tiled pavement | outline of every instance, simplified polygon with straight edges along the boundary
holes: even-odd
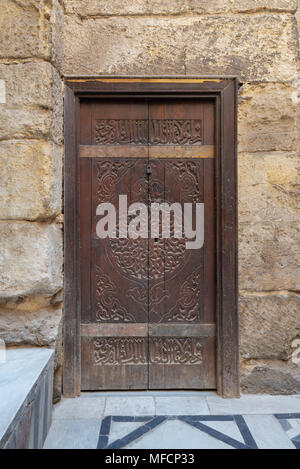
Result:
[[[236,448],[255,449],[300,449],[300,396],[283,396],[245,395],[238,399],[223,399],[212,392],[141,392],[121,393],[107,392],[105,393],[84,393],[76,399],[64,399],[54,408],[53,423],[44,446],[48,449],[81,449],[106,448],[115,449],[119,448],[134,449],[229,449]]]

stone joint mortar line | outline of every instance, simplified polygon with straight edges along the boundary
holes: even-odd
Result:
[[[78,12],[73,12],[67,13],[64,15],[71,18],[74,17],[82,21],[86,21],[90,19],[99,19],[122,18],[128,19],[133,18],[151,19],[152,18],[199,18],[227,17],[229,18],[235,16],[251,16],[278,15],[289,16],[294,17],[297,10],[279,10],[259,9],[255,11],[250,10],[238,12],[229,11],[225,12],[196,12],[192,10],[181,12],[173,12],[175,13],[166,12],[150,13],[152,12],[138,13],[130,13],[126,14],[122,13],[102,14],[101,13],[97,14],[83,15]]]
[[[240,297],[243,296],[253,297],[258,296],[262,296],[260,297],[267,296],[289,296],[293,295],[300,296],[300,290],[271,290],[255,291],[241,290],[239,293]]]
[[[30,63],[49,63],[56,71],[62,80],[64,77],[63,73],[51,59],[49,60],[41,56],[32,56],[16,58],[7,56],[9,57],[1,57],[0,60],[0,64],[9,66],[10,65],[18,65]]]
[[[103,419],[105,415],[106,416],[107,401],[107,397],[105,397],[104,405],[103,410]]]

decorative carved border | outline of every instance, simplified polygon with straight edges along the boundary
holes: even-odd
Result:
[[[147,364],[148,339],[144,337],[101,337],[93,339],[93,355],[94,365],[107,365],[111,366],[122,365],[143,365]],[[202,364],[203,360],[202,351],[202,342],[201,338],[193,337],[149,337],[149,364],[162,365],[191,365]]]
[[[201,145],[203,140],[203,124],[201,119],[109,119],[95,119],[94,126],[94,143],[100,145],[126,145],[130,144],[141,145],[145,145],[149,144],[154,145]]]

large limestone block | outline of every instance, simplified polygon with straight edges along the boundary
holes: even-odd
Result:
[[[58,333],[59,335],[60,324],[62,316],[62,309],[50,309],[46,310],[28,312],[4,310],[0,309],[0,338],[4,340],[7,345],[25,345],[48,346],[52,346],[56,344]]]
[[[252,12],[268,10],[268,11],[289,12],[295,12],[297,8],[297,0],[236,0],[232,1],[228,0],[225,2],[231,4],[230,10],[234,12]]]
[[[148,10],[148,0],[110,0],[109,2],[105,0],[66,0],[65,3],[66,14],[77,14],[81,16],[110,15],[120,15],[141,14],[145,14]],[[171,4],[169,8],[172,8]],[[174,3],[178,3],[178,0],[177,1]]]
[[[112,0],[108,2],[107,0],[65,0],[65,6],[67,14],[76,14],[82,17],[108,15],[116,15],[120,16],[133,15],[157,15],[162,14],[167,15],[190,12],[199,13],[212,13],[228,11],[231,3],[230,0],[201,0],[151,0],[150,2],[147,0]]]
[[[272,359],[289,360],[293,349],[291,345],[300,330],[300,294],[290,294],[281,292],[281,294],[266,293],[258,294],[242,294],[239,307],[240,323],[240,346],[242,359]]]
[[[65,6],[67,14],[77,14],[81,16],[110,15],[167,14],[174,14],[190,12],[204,14],[226,12],[237,12],[269,10],[282,11],[295,11],[297,0],[209,0],[151,0],[150,2],[146,0],[110,0],[109,2],[106,0],[65,0]]]
[[[63,139],[63,96],[62,81],[59,75],[55,69],[50,63],[43,62],[41,63],[34,63],[14,64],[8,65],[0,64],[0,79],[4,81],[5,85],[5,90],[6,102],[0,105],[0,139],[19,138],[26,138],[43,137],[52,139],[57,143],[62,143]]]
[[[189,19],[149,18],[140,18],[136,17],[130,18],[123,17],[88,19],[82,21],[74,16],[65,17],[65,74],[72,74],[153,74],[184,74],[184,47],[183,30]]]
[[[300,28],[300,0],[297,0],[297,4],[298,6],[297,10],[295,14],[296,20],[298,24],[298,28]]]
[[[63,82],[56,70],[52,66],[51,73],[52,71],[51,92],[51,116],[50,137],[57,143],[63,143],[64,139],[64,87]]]
[[[0,140],[35,138],[47,138],[50,136],[51,122],[51,112],[46,110],[33,108],[29,109],[21,108],[18,109],[0,105]]]
[[[50,33],[49,24],[46,19],[41,17],[41,12],[29,4],[26,8],[14,1],[10,0],[6,0],[1,3],[0,28],[0,58],[26,58],[32,56],[49,57]]]
[[[39,10],[42,5],[43,7],[43,3],[46,4],[48,3],[49,5],[49,0],[14,0],[18,5],[26,8],[30,8],[32,7],[36,9],[37,10]]]
[[[264,393],[269,394],[300,394],[300,370],[299,365],[287,364],[286,362],[278,361],[265,361],[254,361],[246,364],[242,364],[241,369],[241,390],[246,393],[260,394]]]
[[[60,72],[63,73],[64,53],[64,13],[63,9],[58,0],[52,0],[52,9],[50,18],[51,30],[51,60],[55,65]]]
[[[300,158],[293,155],[289,156],[275,152],[275,154],[239,154],[239,283],[241,289],[262,291],[277,290],[300,290],[300,245],[299,241],[300,231]]]
[[[256,224],[259,223],[285,220],[286,221],[295,222],[299,220],[300,210],[300,157],[292,153],[274,152],[269,153],[239,153],[238,158],[239,200],[239,221],[243,223],[247,222]]]
[[[291,84],[270,83],[256,84],[246,84],[242,88],[239,97],[239,106],[238,110],[239,114],[238,129],[239,134],[238,145],[239,151],[246,151],[250,152],[261,151],[284,150],[291,151],[296,149],[298,133],[296,125],[296,113],[298,100],[297,95],[297,87]]]
[[[6,0],[1,2],[0,27],[0,58],[28,59],[30,57],[50,59],[58,69],[62,70],[63,66],[63,27],[64,17],[63,10],[58,0],[38,0],[23,1]]]
[[[296,24],[293,16],[273,14],[259,15],[237,15],[227,16],[200,16],[196,18],[191,16],[157,17],[131,17],[93,18],[81,19],[75,16],[66,17],[65,26],[65,74],[72,74],[185,74],[223,74],[238,75],[244,80],[253,81],[289,81],[295,78],[296,70],[297,46]]]
[[[239,236],[239,282],[240,288],[251,291],[266,291],[287,289],[294,290],[300,290],[300,266],[299,223],[287,224],[278,221],[277,224],[268,222],[255,225],[253,224],[241,224]]]
[[[184,44],[186,53],[186,74],[199,74],[236,75],[245,81],[289,81],[295,79],[296,73],[297,47],[297,34],[294,16],[287,14],[276,14],[239,15],[192,18],[185,30]]]
[[[62,148],[52,143],[48,142],[30,140],[24,141],[14,140],[0,142],[0,219],[26,219],[31,220],[51,218],[59,214],[61,210],[62,186]]]
[[[60,227],[54,224],[25,222],[20,222],[0,221],[0,298],[4,299],[8,299],[39,294],[52,296],[62,288],[62,233]]]
[[[58,94],[60,80],[59,76],[52,65],[47,62],[27,62],[29,63],[9,64],[11,65],[0,64],[0,78],[5,81],[6,95],[6,104],[9,106],[39,106],[51,109],[53,105],[52,89],[54,88]]]

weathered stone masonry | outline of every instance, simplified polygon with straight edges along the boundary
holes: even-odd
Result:
[[[57,348],[56,361],[56,399],[60,393],[61,332],[63,279],[62,274],[63,257],[62,244],[62,176],[63,150],[63,88],[62,84],[63,62],[63,6],[58,0],[2,0],[0,16],[0,81],[6,89],[0,107],[0,309],[0,335],[9,346],[32,344]]]
[[[62,313],[62,231],[63,93],[62,76],[107,74],[116,75],[209,75],[237,75],[244,84],[240,92],[239,115],[239,215],[241,382],[244,392],[300,393],[300,367],[291,362],[292,340],[300,334],[300,221],[299,66],[298,28],[300,21],[300,3],[295,0],[56,0],[2,0],[0,19],[0,90],[5,82],[5,99],[0,91],[0,192],[0,227],[1,235],[0,258],[0,335],[11,345],[30,344],[57,347],[56,399],[60,392],[61,321]]]

